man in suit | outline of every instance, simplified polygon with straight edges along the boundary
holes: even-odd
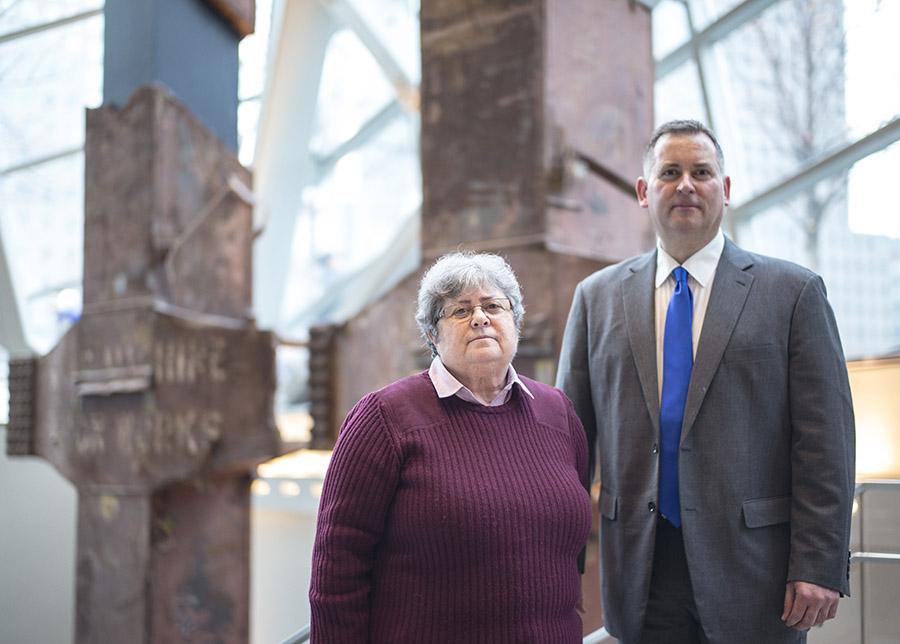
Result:
[[[599,470],[603,607],[608,631],[627,644],[680,643],[762,644],[806,641],[806,630],[835,616],[839,595],[848,593],[848,548],[854,481],[854,422],[847,373],[836,324],[820,277],[798,265],[744,251],[723,236],[719,226],[731,192],[722,152],[713,133],[696,121],[673,121],[656,129],[647,148],[642,176],[636,182],[637,201],[648,211],[659,241],[655,250],[594,273],[577,286],[562,345],[557,384],[571,397],[584,426]]]

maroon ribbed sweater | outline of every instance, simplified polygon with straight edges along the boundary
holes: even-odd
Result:
[[[438,644],[442,642],[563,644],[581,642],[582,623],[575,607],[581,590],[577,559],[589,535],[591,518],[590,502],[584,484],[587,474],[587,446],[584,432],[568,399],[555,388],[523,378],[536,399],[532,400],[516,386],[507,404],[493,408],[472,404],[455,397],[439,399],[426,372],[402,379],[361,399],[345,419],[325,480],[314,545],[310,594],[313,644]]]

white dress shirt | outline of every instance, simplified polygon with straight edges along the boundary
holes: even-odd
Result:
[[[667,253],[658,242],[657,247],[657,267],[655,281],[655,318],[658,384],[660,399],[662,390],[664,334],[667,309],[675,287],[675,279],[671,272],[680,265],[688,272],[688,285],[692,293],[693,307],[692,330],[692,350],[695,358],[716,269],[726,243],[721,228],[714,238],[704,247],[680,264]]]
[[[479,399],[452,374],[441,361],[439,356],[435,356],[429,369],[429,376],[440,399],[456,395],[465,401],[491,407],[505,404],[509,399],[513,385],[518,384],[524,393],[533,399],[533,395],[521,380],[511,364],[508,369],[506,383],[504,387],[493,400],[486,402]]]

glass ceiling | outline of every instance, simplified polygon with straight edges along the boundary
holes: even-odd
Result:
[[[101,103],[103,22],[96,0],[36,2],[32,0],[0,0],[0,151],[0,230],[27,338],[37,352],[49,351],[66,324],[72,288],[80,293],[82,255],[84,107]]]
[[[900,65],[900,3],[896,0],[689,0],[661,0],[653,12],[654,52],[657,62],[655,109],[657,124],[673,118],[695,118],[713,125],[726,153],[726,170],[732,177],[732,205],[725,221],[728,234],[750,250],[794,260],[823,274],[840,325],[845,351],[849,358],[900,353],[900,281],[900,207],[879,197],[900,157]]]
[[[653,11],[653,48],[659,65],[655,97],[656,122],[686,116],[710,122],[721,137],[735,185],[729,233],[746,246],[813,266],[825,275],[843,328],[853,329],[845,339],[848,356],[900,351],[900,292],[873,279],[841,286],[844,270],[872,276],[887,266],[896,275],[900,254],[900,212],[878,196],[899,159],[897,119],[900,105],[900,0],[659,0]],[[416,89],[419,83],[418,0],[329,0],[336,28],[326,48],[308,146],[315,170],[298,192],[285,295],[277,331],[297,337],[310,322],[328,317],[316,305],[379,257],[414,221],[421,199],[418,153],[419,122]],[[0,0],[0,189],[0,229],[28,339],[37,352],[47,352],[70,322],[80,294],[83,200],[83,109],[101,103],[103,3],[85,0]],[[251,167],[257,154],[257,125],[272,78],[267,77],[271,25],[279,26],[283,1],[258,0],[256,33],[242,41],[239,120],[240,159]],[[861,140],[870,144],[861,152],[853,146]]]
[[[710,123],[720,136],[733,182],[733,204],[725,223],[729,234],[747,248],[810,265],[825,277],[848,357],[900,354],[900,205],[888,196],[900,157],[900,0],[643,0],[653,9],[653,50],[656,60],[655,121],[693,117]],[[418,0],[257,0],[256,33],[241,42],[238,128],[240,161],[251,167],[266,153],[256,137],[272,84],[286,81],[269,75],[273,40],[298,36],[280,31],[285,6],[303,2],[327,8],[336,26],[323,54],[314,110],[296,116],[310,121],[311,133],[305,144],[314,172],[290,177],[300,184],[291,213],[296,223],[284,257],[267,258],[288,274],[275,331],[285,337],[301,337],[309,324],[326,320],[339,321],[390,285],[391,278],[415,265],[421,189],[417,90],[420,78]],[[30,346],[39,354],[49,350],[79,312],[82,263],[84,109],[101,104],[103,40],[102,0],[0,0],[0,238],[14,283],[15,296]],[[306,355],[296,347],[278,352],[278,408],[293,408],[305,385]],[[6,421],[7,400],[5,351],[0,346],[0,424]],[[294,464],[270,476],[300,476]],[[11,315],[15,307],[0,301],[0,315]],[[289,73],[310,62],[297,59]],[[620,168],[626,177],[641,169]]]

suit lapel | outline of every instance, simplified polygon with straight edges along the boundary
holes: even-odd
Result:
[[[640,259],[630,268],[631,272],[622,282],[622,291],[625,315],[625,323],[645,402],[655,431],[659,432],[659,402],[655,330],[654,293],[654,280],[656,268],[656,251],[652,251]]]
[[[745,271],[753,264],[750,256],[726,239],[725,248],[718,264],[697,350],[686,401],[681,438],[682,444],[693,426],[712,379],[721,361],[725,349],[742,311],[754,279],[753,275]]]

